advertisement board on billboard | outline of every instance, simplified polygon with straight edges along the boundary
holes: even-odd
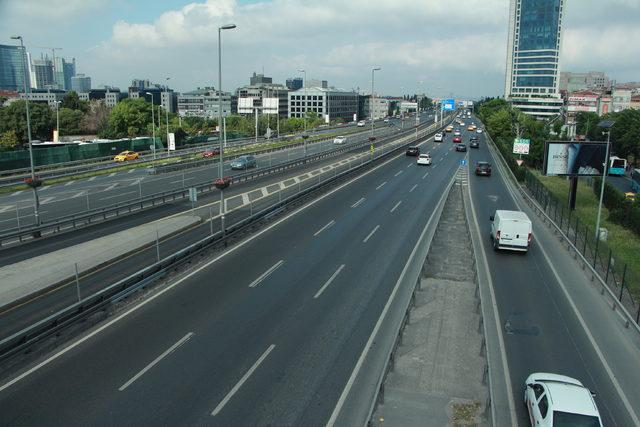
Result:
[[[446,99],[442,101],[442,109],[445,111],[451,111],[455,110],[455,100],[453,99]]]
[[[263,98],[262,101],[262,113],[265,114],[277,114],[278,112],[279,100],[278,98]]]
[[[175,151],[176,147],[175,146],[175,134],[173,133],[169,133],[168,136],[168,147],[170,151]]]
[[[513,149],[513,153],[518,154],[525,154],[525,155],[529,154],[530,143],[529,139],[516,138],[514,141]]]
[[[545,175],[554,176],[593,176],[602,175],[605,167],[606,151],[606,143],[602,142],[592,142],[586,143],[582,142],[548,141],[546,145],[543,169]]]
[[[253,113],[254,103],[254,98],[248,97],[244,97],[242,98],[238,98],[238,113],[241,114],[248,114]]]

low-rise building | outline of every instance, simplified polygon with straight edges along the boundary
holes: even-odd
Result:
[[[613,105],[613,112],[619,112],[626,109],[630,109],[632,90],[630,89],[623,89],[617,88],[612,91]]]
[[[50,107],[55,108],[57,101],[62,101],[65,95],[66,95],[66,91],[58,89],[32,89],[28,94],[28,98],[24,93],[20,93],[20,99],[29,99],[29,102],[47,103]]]
[[[567,104],[566,108],[567,112],[566,117],[566,123],[568,130],[568,136],[571,137],[576,136],[577,114],[581,112],[585,112],[598,113],[601,96],[601,92],[589,91],[578,91],[570,94],[567,99]]]
[[[236,96],[240,103],[242,103],[241,99],[252,98],[252,105],[260,107],[264,98],[278,98],[278,116],[286,117],[288,113],[288,94],[289,90],[286,86],[272,83],[272,78],[260,74],[256,75],[255,73],[250,79],[251,85],[241,87],[236,90]]]
[[[364,117],[378,119],[380,119],[388,116],[389,110],[389,100],[384,98],[374,97],[373,102],[372,102],[370,94],[360,98],[364,98],[363,105],[363,111]]]
[[[87,92],[82,92],[78,93],[79,99],[87,101],[98,100],[102,100],[108,108],[112,108],[119,102],[123,99],[127,98],[128,94],[121,92],[119,88],[104,87],[106,88],[91,89],[91,90]]]
[[[71,90],[77,93],[85,92],[89,92],[91,89],[91,78],[82,74],[77,74],[76,76],[72,76],[70,80],[71,80]]]
[[[194,91],[184,93],[177,96],[177,108],[178,114],[182,117],[194,117],[217,118],[219,114],[220,99],[222,102],[222,116],[226,117],[232,114],[232,108],[233,98],[230,93],[223,92],[222,94],[211,87],[198,88]]]
[[[590,71],[585,73],[565,72],[560,72],[559,85],[559,89],[569,93],[587,90],[603,90],[608,89],[611,85],[610,80],[604,72]]]
[[[630,108],[633,109],[640,110],[640,95],[632,95],[630,103]]]
[[[410,113],[416,112],[418,108],[418,103],[416,102],[404,100],[400,102],[399,106],[400,112],[401,114]]]
[[[352,121],[354,114],[357,114],[358,106],[358,93],[351,91],[346,91],[334,88],[308,87],[294,91],[288,92],[288,117],[304,117],[308,111],[329,120],[341,119],[345,121]]]

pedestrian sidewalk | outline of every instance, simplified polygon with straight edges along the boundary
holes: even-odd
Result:
[[[77,264],[79,274],[90,272],[114,260],[125,256],[143,247],[153,243],[157,239],[172,235],[201,221],[200,216],[182,215],[148,223],[76,245],[42,255],[0,268],[0,311],[19,304],[39,294],[45,293],[66,281],[75,277]]]

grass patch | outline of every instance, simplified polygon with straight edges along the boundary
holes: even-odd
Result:
[[[611,249],[615,262],[615,269],[618,275],[621,275],[624,264],[627,264],[626,283],[637,302],[640,298],[640,251],[640,238],[633,232],[619,225],[609,221],[609,211],[603,206],[600,226],[608,229],[608,237],[607,242],[600,242],[600,247],[607,251]],[[573,215],[577,215],[582,224],[580,228],[582,233],[585,223],[588,227],[591,240],[594,241],[598,206],[599,200],[588,183],[583,180],[579,180],[576,198],[576,208]],[[530,170],[542,183],[560,202],[568,200],[569,188],[569,180],[562,177],[543,176],[537,171]],[[602,252],[605,258],[606,253]]]

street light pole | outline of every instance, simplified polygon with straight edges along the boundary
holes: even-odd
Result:
[[[152,152],[153,150],[154,169],[155,167],[156,153],[155,129],[155,124],[154,105],[153,94],[149,92],[144,93],[150,95],[151,95],[151,100],[152,108],[151,107],[152,114],[152,129],[153,147]]]
[[[221,52],[221,31],[236,28],[236,24],[228,24],[218,28],[218,62],[219,80],[218,91],[219,105],[218,116],[219,138],[219,178],[223,179],[224,169],[223,171],[224,157],[223,134],[222,111],[222,67],[221,63],[222,59]],[[224,189],[221,189],[220,194],[220,205],[221,227],[222,234],[225,235],[225,210],[224,206],[225,202],[224,193]]]
[[[610,136],[611,128],[614,123],[612,120],[603,120],[597,125],[601,127],[607,128],[607,142],[605,159],[603,167],[603,172],[601,186],[596,224],[595,235],[596,240],[599,240],[599,231],[601,218],[601,214],[605,184],[609,163],[610,141]]]
[[[168,158],[170,154],[169,137],[169,133],[168,116],[168,112],[170,101],[168,95],[168,80],[170,80],[170,77],[166,77],[165,90],[165,101],[166,103],[165,108],[166,121],[167,143],[167,156]]]
[[[375,121],[374,114],[374,75],[375,71],[377,71],[381,70],[381,67],[374,67],[376,68],[372,68],[371,72],[372,76],[371,83],[371,89],[370,108],[371,130],[371,136],[373,139],[374,131],[374,125]]]
[[[23,77],[27,123],[27,131],[30,162],[30,170],[32,182],[35,182],[35,175],[33,155],[32,137],[31,130],[29,106],[29,94],[27,84],[27,71],[25,65],[27,58],[22,36],[12,36],[10,39],[19,40],[23,55],[22,61]],[[32,186],[34,198],[34,216],[36,227],[41,224],[39,213],[39,199],[36,185]],[[39,231],[34,232],[34,237],[40,237]]]
[[[56,142],[58,142],[60,138],[59,121],[59,106],[62,101],[54,101],[54,102],[56,106],[56,125],[57,137],[58,137]]]
[[[307,128],[307,119],[306,121],[307,113],[308,100],[307,91],[307,81],[306,70],[301,69],[297,71],[303,73],[304,77],[303,79],[304,95],[304,111],[303,115],[304,125],[304,132],[302,136],[304,143],[304,155],[306,159],[307,153],[307,141],[308,135],[306,134]]]

